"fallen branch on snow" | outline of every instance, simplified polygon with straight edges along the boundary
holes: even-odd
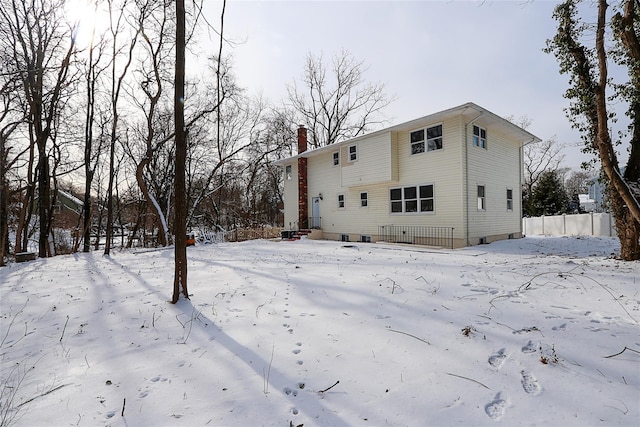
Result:
[[[629,348],[625,346],[623,350],[615,354],[607,356],[604,356],[604,358],[610,358],[618,356],[625,352],[627,350],[640,354],[640,351],[634,350]]]
[[[470,378],[455,374],[451,373],[445,373],[448,375],[464,379],[471,381],[478,384],[483,387],[490,390],[490,388],[484,384],[476,380]]]
[[[409,336],[414,338],[429,345],[431,344],[427,341],[414,335],[401,331],[396,330],[392,329],[386,329],[388,330],[392,332],[393,332]]]

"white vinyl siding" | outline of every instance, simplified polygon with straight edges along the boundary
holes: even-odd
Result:
[[[342,162],[340,169],[341,169],[342,186],[347,187],[390,182],[392,178],[392,165],[390,161],[392,148],[391,143],[391,133],[383,133],[370,138],[364,137],[359,140],[357,152],[358,162]],[[341,150],[341,157],[344,158],[348,155],[348,146],[343,146]]]
[[[520,148],[517,142],[511,141],[497,130],[478,122],[479,127],[486,128],[486,133],[490,138],[485,149],[480,150],[473,146],[473,135],[472,126],[469,126],[468,175],[469,195],[469,235],[471,243],[478,237],[494,235],[502,235],[517,232],[521,229],[520,207],[521,203],[520,180]],[[485,186],[485,211],[477,210],[477,185]],[[505,207],[505,187],[512,189],[512,206],[511,210]]]

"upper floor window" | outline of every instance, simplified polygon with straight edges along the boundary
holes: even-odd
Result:
[[[360,199],[361,207],[367,207],[368,205],[368,193],[366,192],[361,192],[360,195]]]
[[[473,145],[478,147],[485,148],[486,148],[486,129],[482,128],[478,126],[474,125],[473,128]]]
[[[357,145],[352,145],[348,147],[349,162],[353,162],[358,160],[358,158]]]
[[[339,152],[335,152],[332,154],[333,158],[333,165],[335,166],[339,165]]]
[[[442,149],[443,145],[442,129],[442,125],[438,125],[414,131],[410,133],[411,149],[411,154],[418,154],[427,151],[432,151]]]
[[[430,151],[442,149],[443,147],[442,125],[438,125],[428,128],[427,129],[427,151]]]
[[[411,146],[411,155],[421,153],[425,151],[425,146],[424,129],[423,129],[412,132],[410,133]]]
[[[486,207],[485,202],[485,186],[478,185],[477,188],[477,209],[480,210],[485,210]]]
[[[286,165],[285,170],[285,174],[286,180],[291,180],[292,178],[292,166],[290,165]]]
[[[507,188],[506,193],[507,210],[512,212],[513,208],[513,190],[509,188]]]
[[[338,194],[337,196],[338,208],[340,209],[344,209],[345,207],[345,198],[344,194]]]
[[[391,213],[419,213],[434,212],[434,187],[432,183],[431,185],[412,186],[390,189],[390,193]]]

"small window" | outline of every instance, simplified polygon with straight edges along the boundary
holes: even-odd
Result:
[[[431,127],[427,128],[427,150],[430,151],[439,150],[443,148],[442,125],[438,125]]]
[[[509,188],[507,188],[506,193],[507,210],[512,212],[513,208],[513,190]]]
[[[479,147],[487,149],[486,148],[486,131],[485,129],[475,125],[473,127],[473,145]]]
[[[347,234],[341,234],[340,238],[341,240],[341,241],[345,242],[349,242],[350,240],[349,235]]]
[[[420,203],[420,212],[434,212],[434,196],[433,185],[424,185],[419,187],[420,195],[419,193]]]
[[[292,167],[291,165],[287,165],[285,168],[285,174],[286,180],[291,180],[292,178]]]
[[[337,195],[338,207],[340,209],[344,209],[345,207],[345,198],[344,194],[339,194]]]
[[[371,243],[371,236],[367,235],[361,235],[360,238],[360,242]]]
[[[395,188],[390,190],[391,210],[392,213],[399,213],[403,212],[402,207],[402,189],[400,188]]]
[[[405,212],[409,213],[413,212],[417,212],[417,194],[416,187],[406,187],[402,190],[404,190],[404,198]]]
[[[368,205],[368,194],[367,192],[364,192],[360,193],[360,199],[361,207],[367,207]]]
[[[485,202],[485,186],[482,186],[478,185],[477,188],[477,206],[478,210],[480,210],[484,211],[486,207]]]
[[[334,152],[333,155],[333,165],[335,166],[339,165],[339,152]]]
[[[412,132],[410,133],[411,146],[411,154],[417,154],[425,152],[425,146],[424,129],[423,129]]]
[[[350,162],[354,162],[358,160],[357,145],[352,145],[348,147],[349,156],[349,160]]]

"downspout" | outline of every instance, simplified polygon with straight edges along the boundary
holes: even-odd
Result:
[[[469,237],[470,217],[469,190],[469,170],[468,147],[468,126],[473,123],[484,114],[481,111],[477,116],[470,121],[465,124],[464,133],[465,160],[465,186],[464,190],[465,194],[466,216],[465,236],[466,242],[466,246],[470,245]]]

